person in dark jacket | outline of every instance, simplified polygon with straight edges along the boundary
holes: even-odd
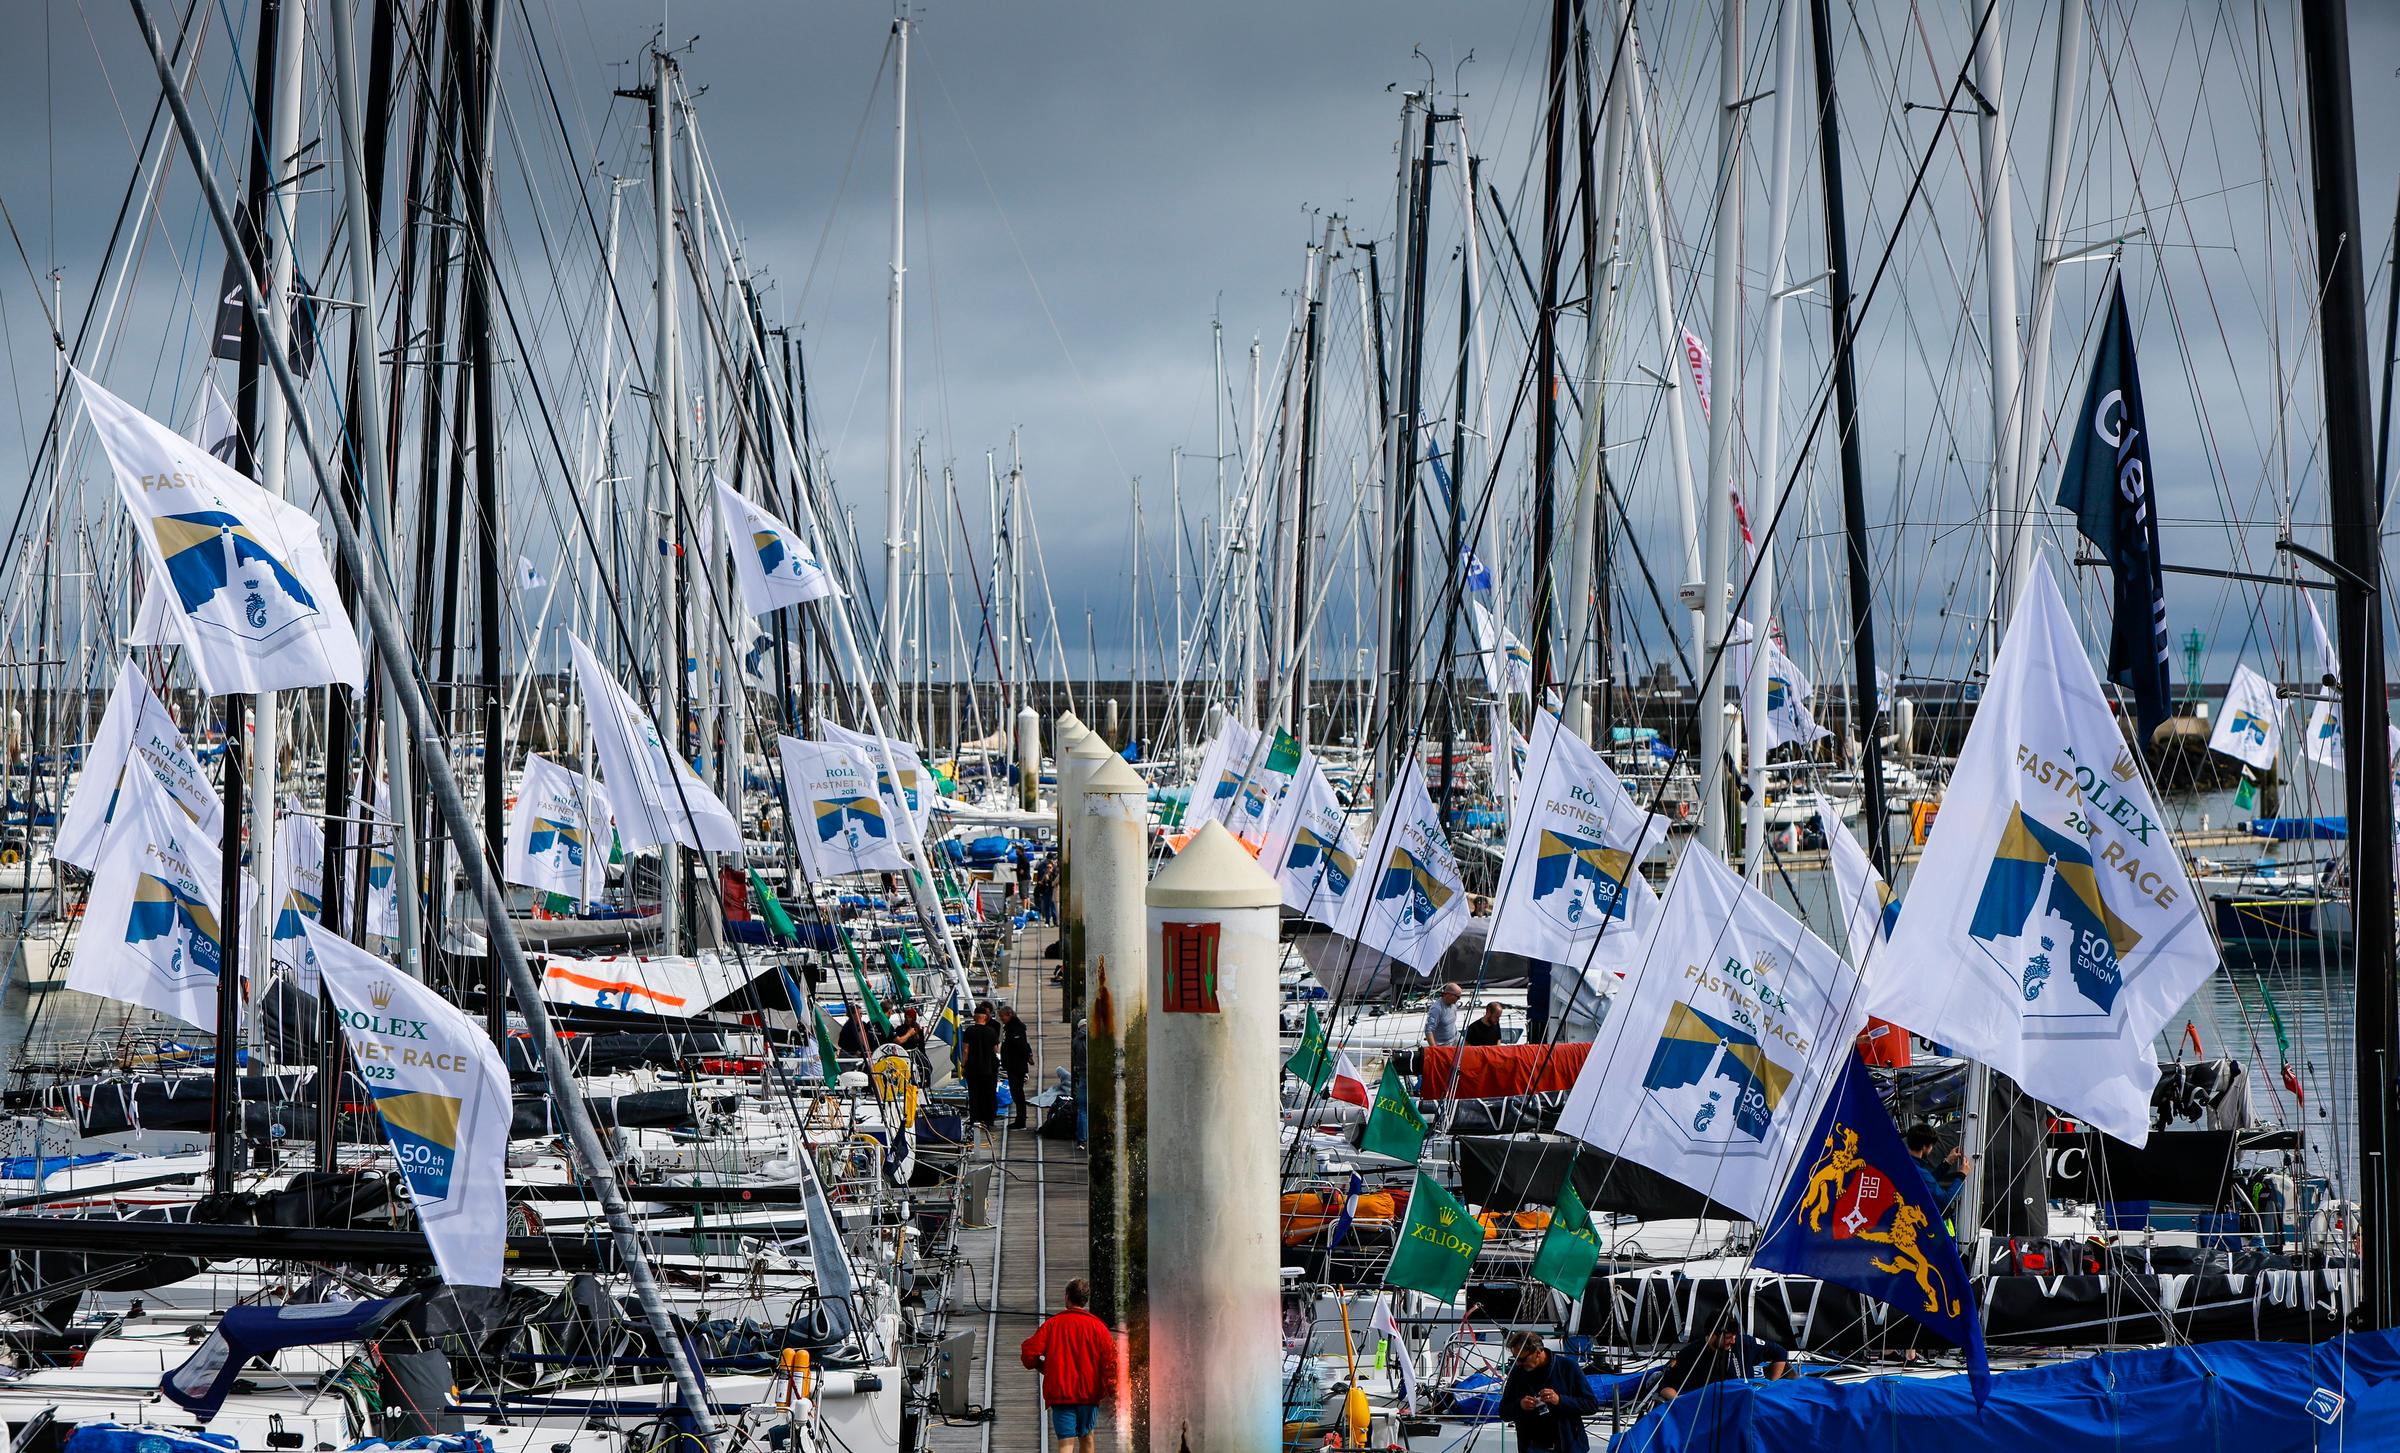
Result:
[[[1728,1315],[1678,1350],[1662,1375],[1659,1395],[1664,1401],[1718,1382],[1754,1379],[1779,1380],[1792,1375],[1786,1350],[1778,1345],[1742,1333]]]
[[[998,1015],[1003,1035],[1000,1053],[1002,1067],[1014,1107],[1012,1128],[1021,1129],[1027,1126],[1028,1103],[1026,1083],[1034,1058],[1027,1025],[1016,1014],[1011,1004],[999,1005]]]
[[[864,1059],[873,1047],[868,1028],[862,1018],[860,1008],[853,1003],[848,1009],[837,1039],[837,1049],[843,1057]]]
[[[989,1004],[979,1003],[975,1009],[973,1020],[962,1033],[960,1073],[968,1088],[970,1118],[977,1126],[987,1129],[995,1128],[998,1114],[997,1091],[1001,1070],[1000,1050],[1003,1036],[1001,1027],[993,1022]]]
[[[1464,1030],[1463,1043],[1468,1047],[1497,1046],[1504,1041],[1501,1021],[1502,1007],[1498,1002],[1487,1002],[1481,1015]]]
[[[1539,1333],[1521,1330],[1507,1340],[1513,1363],[1503,1388],[1502,1409],[1514,1424],[1520,1449],[1548,1453],[1588,1453],[1590,1442],[1583,1420],[1599,1413],[1599,1403],[1581,1367],[1571,1359],[1546,1347]]]

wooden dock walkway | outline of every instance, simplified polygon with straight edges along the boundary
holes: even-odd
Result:
[[[1044,1317],[1059,1309],[1067,1280],[1088,1274],[1088,1156],[1068,1140],[1044,1140],[1033,1133],[1043,1114],[1035,1108],[1024,1131],[1003,1130],[973,1153],[968,1164],[994,1167],[990,1228],[961,1228],[958,1234],[960,1257],[947,1310],[949,1330],[976,1332],[976,1358],[969,1378],[973,1401],[992,1410],[988,1423],[928,1421],[922,1445],[932,1453],[1047,1453],[1053,1444],[1036,1374],[1021,1367],[1018,1348]],[[1038,1095],[1072,1059],[1072,1027],[1063,1014],[1063,990],[1050,980],[1057,961],[1043,957],[1055,935],[1045,928],[1021,936],[1013,964],[1013,988],[995,991],[995,1001],[1012,1003],[1027,1023],[1036,1054],[1027,1089]],[[1099,1447],[1116,1447],[1104,1417]]]

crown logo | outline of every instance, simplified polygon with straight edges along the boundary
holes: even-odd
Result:
[[[378,979],[369,985],[369,995],[372,1005],[379,1010],[388,1008],[394,996],[395,986],[387,980]]]
[[[1762,949],[1754,956],[1753,967],[1756,972],[1762,974],[1772,973],[1779,965],[1778,954],[1772,949]]]
[[[1456,1212],[1449,1208],[1445,1207],[1438,1211],[1438,1223],[1446,1228],[1456,1221]]]
[[[2121,748],[2110,768],[2112,774],[2119,782],[2130,782],[2136,775],[2137,765],[2130,751]]]

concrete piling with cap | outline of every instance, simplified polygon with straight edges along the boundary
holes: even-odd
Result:
[[[1083,873],[1078,872],[1073,883],[1066,917],[1072,932],[1063,960],[1065,969],[1065,1007],[1070,1017],[1080,1017],[1088,1011],[1091,961],[1088,940],[1088,900]],[[1062,779],[1072,765],[1075,798],[1072,814],[1061,814],[1070,831],[1080,818],[1086,786],[1095,771],[1117,757],[1101,733],[1086,731],[1068,751],[1067,763],[1062,765]]]
[[[1210,822],[1151,881],[1146,896],[1149,943],[1147,1060],[1150,1080],[1173,1100],[1163,1121],[1173,1132],[1148,1148],[1148,1342],[1131,1374],[1149,1389],[1149,1425],[1136,1427],[1136,1448],[1267,1449],[1281,1441],[1278,1043],[1280,894],[1276,883],[1220,824]]]
[[[1129,1373],[1148,1364],[1134,1352],[1147,1347],[1144,1249],[1147,1241],[1147,1033],[1148,977],[1145,897],[1148,845],[1148,787],[1125,761],[1112,755],[1093,762],[1081,781],[1081,802],[1074,833],[1083,904],[1083,936],[1091,967],[1087,1070],[1089,1133],[1089,1251],[1094,1311],[1116,1331],[1128,1376],[1123,1380],[1116,1410],[1119,1447],[1132,1447],[1132,1427],[1146,1404],[1147,1386]]]
[[[1056,784],[1054,803],[1058,870],[1054,891],[1058,931],[1056,941],[1063,975],[1071,976],[1070,966],[1079,948],[1079,921],[1074,909],[1073,847],[1071,833],[1077,801],[1075,789],[1075,764],[1071,750],[1090,731],[1072,711],[1060,714],[1053,743]],[[1066,1006],[1071,1023],[1075,1006],[1070,1001]]]
[[[1041,759],[1041,734],[1039,714],[1028,704],[1020,708],[1015,717],[1015,758],[1019,774],[1018,805],[1022,811],[1031,812],[1037,810]]]

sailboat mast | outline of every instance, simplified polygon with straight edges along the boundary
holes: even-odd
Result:
[[[1736,429],[1742,392],[1743,353],[1740,338],[1743,237],[1743,148],[1746,119],[1742,93],[1746,0],[1727,0],[1722,13],[1719,71],[1718,160],[1713,301],[1714,366],[1710,387],[1708,489],[1703,518],[1701,589],[1703,626],[1697,707],[1700,747],[1699,782],[1723,781],[1727,767],[1723,643],[1728,632],[1729,528],[1739,453]],[[1722,857],[1727,847],[1728,789],[1705,796],[1700,833],[1704,847]],[[1766,624],[1755,618],[1753,638]]]
[[[650,108],[656,278],[653,401],[656,420],[656,526],[662,538],[675,539],[678,527],[676,504],[681,467],[681,388],[677,373],[677,266],[673,242],[674,178],[672,92],[675,63],[664,51],[653,51],[653,78],[646,97]],[[672,626],[681,616],[674,559],[670,553],[658,558],[658,630],[655,642],[654,719],[671,725],[669,739],[680,752],[683,720],[677,701],[683,674]],[[660,846],[661,942],[665,953],[679,952],[682,939],[682,863],[678,845],[670,840]]]
[[[1880,708],[1857,403],[1844,180],[1828,0],[1810,0],[1810,20],[1816,73],[1820,153],[1833,363],[1835,425],[1839,447],[1846,571],[1851,615],[1851,655],[1854,666],[1851,718],[1860,738],[1867,848],[1876,870],[1888,883],[1891,875],[1880,743]]]
[[[493,360],[491,232],[487,229],[492,158],[492,116],[500,29],[506,9],[498,0],[483,0],[481,24],[461,24],[457,42],[466,64],[463,90],[467,176],[462,191],[468,242],[463,332],[474,397],[473,422],[478,503],[478,606],[482,686],[482,821],[488,844],[505,841],[503,772],[505,767],[501,582],[504,553],[504,502],[497,391]],[[485,1027],[497,1045],[508,1033],[504,988],[497,958],[486,955]],[[446,897],[447,883],[433,885],[436,893]]]
[[[2380,492],[2369,435],[2371,412],[2346,0],[2306,0],[2298,7],[2307,84],[2326,434],[2325,443],[2332,558],[2339,572],[2336,596],[2352,897],[2355,922],[2355,1046],[2359,1115],[2361,1320],[2374,1329],[2400,1322],[2400,1279],[2395,1278],[2394,1210],[2400,1206],[2400,1168],[2390,1151],[2400,1107],[2395,1105],[2395,1066],[2400,1064],[2400,1003],[2396,1003],[2393,892],[2393,826],[2383,634]]]
[[[904,365],[905,359],[905,228],[908,58],[912,23],[903,12],[892,21],[896,62],[894,129],[892,237],[888,299],[887,452],[887,505],[884,553],[883,627],[886,671],[897,689],[902,680],[903,535],[905,527]]]
[[[1556,331],[1562,246],[1560,232],[1561,192],[1574,0],[1552,0],[1548,49],[1542,179],[1541,271],[1534,341],[1535,410],[1532,437],[1533,570],[1530,629],[1532,692],[1536,707],[1554,679],[1553,636],[1558,615],[1556,596],[1556,434],[1559,426]]]

